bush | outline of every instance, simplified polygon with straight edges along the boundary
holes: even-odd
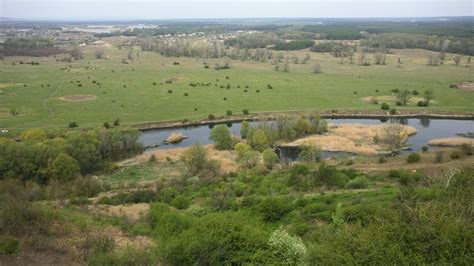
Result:
[[[181,156],[181,159],[184,164],[189,175],[193,176],[201,174],[203,175],[207,175],[210,177],[215,176],[218,172],[220,167],[217,162],[209,159],[206,149],[203,146],[195,144],[187,149]]]
[[[461,155],[459,151],[452,151],[450,155],[450,158],[454,160],[462,158],[461,157]]]
[[[0,239],[0,255],[10,255],[16,253],[18,249],[19,243],[16,239],[11,237],[1,236]]]
[[[386,163],[386,158],[384,156],[380,156],[378,159],[378,163],[381,164]]]
[[[242,113],[245,115],[249,115],[249,110],[247,109],[243,109]]]
[[[390,108],[390,106],[386,103],[382,103],[381,108],[383,110],[389,110]]]
[[[216,149],[221,150],[231,150],[233,147],[233,142],[229,129],[224,125],[217,125],[211,130],[209,138],[210,140],[214,141],[214,145]]]
[[[245,153],[246,153],[252,150],[251,146],[247,144],[243,143],[238,143],[234,146],[234,150],[236,151],[239,158],[239,159],[243,157]]]
[[[425,145],[425,146],[422,147],[422,152],[427,152],[429,149],[429,147]]]
[[[272,252],[274,256],[276,256],[283,265],[304,265],[306,258],[306,248],[301,238],[289,235],[287,231],[280,227],[271,234],[269,241],[269,245]]]
[[[278,156],[272,149],[268,148],[263,151],[263,160],[265,165],[268,169],[272,169],[275,164],[279,162]]]
[[[265,222],[276,222],[280,220],[287,214],[292,210],[292,206],[288,198],[284,197],[267,197],[259,204],[258,209],[262,217]]]
[[[424,101],[418,101],[417,104],[417,106],[421,107],[425,107],[429,105]]]
[[[209,120],[214,120],[215,118],[216,117],[212,114],[209,114],[208,117]]]
[[[244,153],[239,160],[240,163],[242,167],[250,169],[251,168],[255,167],[258,163],[260,159],[260,153],[257,151],[251,150]]]
[[[227,116],[232,116],[233,112],[231,110],[227,110],[226,113]]]
[[[345,187],[351,189],[358,189],[367,188],[369,183],[368,179],[364,176],[360,176],[351,180],[347,183],[346,183]]]
[[[75,122],[70,122],[68,125],[69,128],[74,128],[78,127],[78,124]]]
[[[410,163],[415,163],[420,161],[421,160],[421,156],[417,153],[411,153],[407,158],[407,162]]]
[[[461,145],[460,149],[463,154],[467,156],[471,156],[473,153],[473,147],[470,145],[465,143]]]
[[[255,129],[250,132],[250,136],[247,136],[248,142],[252,147],[254,149],[258,151],[262,151],[270,146],[270,143],[268,137],[266,133],[263,129]]]
[[[109,129],[110,128],[110,124],[108,122],[104,122],[103,125],[104,128]]]
[[[187,209],[189,206],[191,202],[188,198],[182,195],[178,195],[172,200],[170,205],[171,205],[179,209]]]
[[[437,151],[436,150],[434,162],[437,163],[441,163],[443,159],[444,152],[441,150]]]
[[[397,112],[398,111],[394,108],[393,107],[390,111],[390,115],[395,115]]]

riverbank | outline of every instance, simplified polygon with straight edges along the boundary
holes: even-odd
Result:
[[[168,129],[189,127],[207,125],[211,125],[229,123],[233,123],[245,121],[273,120],[282,115],[300,116],[301,115],[311,115],[318,116],[325,119],[378,119],[382,120],[397,119],[408,119],[412,118],[419,119],[439,119],[462,120],[474,120],[474,113],[463,113],[440,111],[432,112],[425,110],[423,112],[407,110],[401,111],[394,115],[390,115],[390,112],[374,111],[353,111],[349,110],[345,111],[335,110],[329,110],[325,111],[302,111],[280,112],[268,112],[246,115],[242,115],[222,116],[215,119],[187,120],[172,120],[143,123],[133,125],[131,126],[141,131],[144,131],[158,129]]]

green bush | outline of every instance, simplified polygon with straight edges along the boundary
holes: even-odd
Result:
[[[232,116],[233,114],[234,113],[230,110],[227,110],[226,113],[227,116]]]
[[[265,222],[276,222],[280,220],[287,214],[292,210],[292,205],[288,197],[269,197],[261,201],[258,207],[258,209],[262,217]]]
[[[231,150],[233,147],[234,142],[233,142],[229,129],[224,125],[217,125],[211,130],[210,134],[209,139],[214,141],[214,145],[216,149],[221,150]]]
[[[390,106],[386,103],[382,103],[381,108],[383,110],[389,110],[390,108]]]
[[[369,183],[368,179],[364,176],[360,176],[348,181],[345,186],[346,188],[353,189],[358,189],[367,188],[369,184]]]
[[[415,163],[420,161],[421,160],[421,156],[417,153],[411,153],[407,158],[407,162],[410,163]]]
[[[242,113],[245,115],[249,115],[249,110],[247,109],[243,109]]]
[[[0,255],[9,255],[13,254],[17,252],[19,247],[19,243],[17,239],[11,237],[1,236],[0,237]]]
[[[68,126],[69,128],[73,128],[78,127],[78,124],[75,122],[70,122]]]
[[[390,115],[395,115],[397,112],[398,111],[394,108],[393,108],[391,109],[390,110]]]
[[[272,169],[273,168],[275,164],[277,164],[279,160],[278,156],[272,149],[268,148],[264,150],[262,154],[263,154],[263,160],[265,165],[268,169]]]
[[[450,155],[450,158],[454,160],[462,158],[461,157],[461,153],[458,151],[452,151]]]

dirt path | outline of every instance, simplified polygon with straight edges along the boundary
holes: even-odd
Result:
[[[64,82],[65,81],[62,81],[47,98],[44,99],[42,103],[43,108],[47,110],[48,112],[48,117],[51,118],[54,114],[55,111],[54,108],[48,106],[47,102],[53,97],[60,87]]]

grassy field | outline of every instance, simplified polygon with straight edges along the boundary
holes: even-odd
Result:
[[[339,64],[339,59],[327,54],[311,53],[310,63],[303,65],[291,65],[290,73],[276,72],[270,62],[251,62],[231,61],[231,70],[213,70],[213,64],[225,60],[206,60],[212,67],[204,69],[202,59],[184,58],[167,58],[153,52],[140,52],[140,56],[128,64],[121,63],[128,51],[102,47],[109,59],[105,60],[93,59],[96,47],[86,47],[84,59],[68,63],[55,61],[62,56],[43,58],[8,57],[0,65],[0,129],[18,130],[33,127],[66,127],[71,120],[77,122],[81,127],[100,126],[107,120],[110,124],[118,117],[123,124],[133,124],[156,121],[182,119],[197,119],[206,117],[210,114],[224,115],[227,110],[232,110],[234,114],[241,113],[243,109],[249,109],[251,113],[269,111],[338,109],[379,110],[381,106],[364,102],[363,98],[373,96],[383,97],[393,94],[391,90],[396,88],[423,91],[429,87],[435,91],[435,101],[429,109],[459,112],[474,112],[474,93],[449,88],[450,84],[474,80],[474,67],[455,66],[450,59],[443,65],[435,67],[425,65],[429,51],[415,50],[401,50],[389,55],[385,66],[367,66]],[[93,99],[81,101],[67,101],[59,98],[72,95],[92,95]],[[311,70],[316,62],[321,64],[323,73],[315,75]],[[403,59],[403,68],[397,68],[395,63],[399,55]],[[27,61],[36,60],[40,65],[19,64],[20,60]],[[210,85],[191,87],[190,82],[210,83]],[[13,107],[20,113],[15,116],[9,114]],[[303,57],[304,51],[291,53]],[[420,108],[410,104],[402,108]],[[173,80],[171,84],[165,83],[167,79]],[[71,65],[70,71],[63,70]],[[274,89],[267,89],[269,83]],[[172,65],[177,60],[180,65]],[[247,93],[244,86],[249,86]]]

